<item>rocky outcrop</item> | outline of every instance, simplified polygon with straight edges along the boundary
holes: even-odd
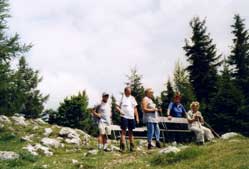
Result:
[[[52,156],[53,154],[53,152],[47,147],[40,145],[42,144],[37,144],[33,146],[34,145],[28,144],[27,146],[22,149],[24,149],[31,153],[32,155],[37,156],[39,154],[38,151],[42,151],[44,155],[48,156]]]
[[[0,151],[0,160],[14,160],[19,158],[19,154],[16,153],[11,151]]]
[[[47,146],[48,147],[57,148],[61,147],[61,144],[59,140],[45,137],[46,138],[44,138],[41,140],[41,144]]]
[[[54,131],[50,128],[46,128],[44,129],[45,131],[43,135],[46,137],[50,136],[53,132]]]
[[[12,116],[11,118],[14,122],[15,125],[26,126],[29,124],[26,122],[24,117],[23,116],[17,117],[19,116]]]
[[[10,119],[6,116],[4,115],[0,115],[0,123],[5,124],[11,124],[11,123]]]
[[[173,153],[177,153],[181,151],[180,149],[174,146],[170,146],[168,147],[163,149],[159,151],[160,154],[164,154]]]

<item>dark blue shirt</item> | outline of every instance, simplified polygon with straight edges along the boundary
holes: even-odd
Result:
[[[168,107],[168,108],[170,111],[170,115],[173,117],[185,117],[186,111],[183,105],[182,104],[178,104],[171,102]]]

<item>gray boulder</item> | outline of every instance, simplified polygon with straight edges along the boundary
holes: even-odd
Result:
[[[16,153],[11,151],[0,151],[0,160],[14,160],[19,158],[19,154]]]

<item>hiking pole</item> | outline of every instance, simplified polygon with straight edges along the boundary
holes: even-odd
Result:
[[[216,136],[216,137],[220,138],[220,136],[208,123],[204,121],[204,123]]]

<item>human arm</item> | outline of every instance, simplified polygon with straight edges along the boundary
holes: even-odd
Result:
[[[143,99],[142,102],[142,108],[144,113],[153,113],[157,111],[157,108],[149,108],[147,107],[148,103],[149,102],[145,99]]]

